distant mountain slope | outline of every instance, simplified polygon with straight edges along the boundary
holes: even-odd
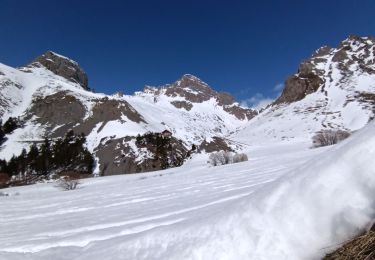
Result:
[[[361,128],[374,118],[375,106],[375,39],[371,37],[361,37],[351,36],[335,48],[325,47],[319,49],[308,59],[301,63],[297,73],[286,80],[284,89],[280,97],[264,111],[250,121],[244,129],[240,131],[233,138],[251,143],[272,142],[279,140],[288,140],[296,138],[306,140],[310,138],[316,132],[323,129],[341,129],[354,131]]]
[[[87,76],[75,61],[50,51],[35,59],[30,65],[16,69],[0,64],[0,100],[1,106],[0,115],[4,122],[9,117],[19,117],[24,126],[10,135],[0,151],[0,157],[8,159],[14,154],[19,154],[23,147],[27,148],[31,142],[41,140],[45,135],[54,138],[63,136],[70,128],[78,133],[82,132],[87,135],[87,147],[97,155],[98,171],[102,174],[112,174],[151,170],[155,169],[144,165],[143,161],[135,160],[141,153],[146,153],[145,160],[153,156],[134,144],[135,136],[149,131],[158,132],[168,129],[185,149],[190,149],[193,143],[198,146],[203,142],[210,143],[220,149],[223,142],[214,143],[217,138],[224,137],[240,128],[250,119],[258,113],[254,110],[240,107],[229,94],[216,92],[206,83],[192,75],[185,75],[174,83],[159,87],[146,87],[144,91],[135,93],[135,95],[123,95],[119,93],[112,95],[97,94],[89,91]]]
[[[144,90],[131,95],[116,94],[112,95],[99,94],[90,92],[87,76],[75,61],[53,52],[48,52],[37,58],[29,65],[16,69],[0,64],[0,115],[4,122],[10,116],[20,118],[24,126],[8,136],[0,151],[0,157],[8,159],[14,154],[19,154],[23,148],[46,136],[54,138],[63,136],[70,128],[78,133],[82,132],[87,135],[87,146],[97,157],[97,174],[114,174],[144,171],[159,169],[160,165],[149,164],[154,155],[148,148],[136,146],[135,137],[146,132],[161,132],[166,129],[172,132],[175,144],[179,146],[178,151],[187,151],[194,145],[210,150],[228,149],[236,143],[228,143],[228,139],[247,144],[253,144],[295,139],[309,141],[316,132],[325,129],[340,129],[354,131],[361,128],[374,118],[375,106],[375,40],[370,37],[361,37],[351,36],[335,48],[323,47],[317,50],[311,57],[300,64],[298,72],[287,79],[281,96],[259,114],[254,110],[241,107],[228,93],[219,93],[197,77],[187,74],[172,84],[156,87],[146,86]]]

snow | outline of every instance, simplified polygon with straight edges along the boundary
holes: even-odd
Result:
[[[217,102],[214,98],[202,103],[194,103],[192,109],[188,111],[174,107],[170,102],[178,100],[186,100],[181,97],[169,97],[165,95],[159,95],[157,104],[154,103],[154,98],[153,94],[145,93],[139,93],[135,96],[125,96],[124,99],[136,110],[141,112],[143,117],[148,124],[144,126],[144,130],[139,130],[141,134],[146,131],[161,132],[167,128],[170,129],[175,137],[184,141],[190,145],[194,143],[196,144],[201,142],[205,139],[209,139],[215,136],[225,136],[245,125],[248,122],[239,120],[234,116],[224,111],[222,107],[218,106]]]
[[[52,54],[61,58],[67,60],[71,63],[77,65],[79,64],[73,60],[72,60],[69,58],[55,52],[51,51],[50,51]]]
[[[87,145],[91,152],[100,144],[100,140],[107,137],[118,138],[142,134],[148,131],[159,132],[169,128],[175,137],[180,139],[188,146],[201,143],[205,139],[210,140],[214,136],[226,136],[244,126],[248,122],[239,119],[223,110],[214,99],[201,103],[194,103],[192,110],[179,109],[172,105],[172,101],[186,101],[184,97],[170,97],[165,94],[165,89],[161,89],[160,94],[155,97],[155,91],[151,91],[139,92],[134,96],[126,95],[108,95],[93,93],[85,90],[79,84],[73,83],[62,77],[56,75],[43,67],[28,67],[16,69],[0,64],[0,70],[5,75],[0,75],[0,81],[8,81],[12,84],[6,84],[1,88],[0,99],[7,104],[1,109],[3,122],[10,117],[24,116],[34,99],[41,98],[60,92],[64,92],[77,98],[85,107],[86,113],[83,120],[87,120],[93,113],[94,106],[104,98],[115,100],[122,102],[128,102],[145,120],[147,124],[142,122],[138,124],[128,119],[125,115],[119,120],[107,122],[101,130],[101,125],[105,122],[100,122],[87,137]],[[0,158],[8,158],[10,149],[14,155],[20,154],[24,146],[8,141],[3,145],[4,149],[0,150]],[[27,136],[28,129],[20,129],[18,136]],[[41,127],[36,135],[43,135],[45,130]],[[11,139],[19,142],[26,141],[19,137]],[[194,80],[199,80],[191,75],[184,75]]]
[[[317,259],[363,229],[374,218],[375,164],[374,160],[375,148],[375,122],[362,129],[373,115],[372,109],[355,99],[357,91],[375,93],[375,76],[365,72],[354,62],[349,68],[351,76],[346,78],[332,58],[337,51],[333,48],[315,68],[324,71],[325,85],[299,102],[268,107],[251,121],[240,120],[224,111],[215,99],[193,104],[192,110],[179,109],[172,105],[171,101],[186,101],[184,97],[168,97],[165,93],[166,88],[158,90],[152,87],[133,96],[95,94],[43,68],[23,68],[19,70],[0,64],[1,99],[5,105],[1,108],[2,118],[25,115],[33,99],[64,91],[80,100],[86,109],[85,120],[92,115],[93,106],[101,99],[107,98],[129,103],[148,123],[135,123],[124,115],[118,120],[98,123],[87,137],[87,147],[92,153],[101,141],[144,133],[148,131],[159,132],[168,129],[188,146],[219,135],[236,143],[248,144],[241,147],[251,160],[241,163],[211,168],[207,163],[208,154],[199,154],[179,168],[144,174],[85,179],[80,189],[67,192],[60,191],[51,183],[5,189],[10,196],[0,198],[0,232],[7,235],[0,236],[0,260],[35,259],[182,259]],[[30,119],[24,127],[14,131],[0,151],[0,158],[9,158],[29,146],[29,141],[41,140],[46,130]],[[317,131],[332,128],[356,131],[349,139],[335,146],[310,150],[311,138]],[[133,140],[126,144],[137,156],[137,162],[151,157],[147,150],[137,148]],[[352,45],[352,55],[363,55],[362,46]],[[191,75],[184,75],[194,80],[200,80]],[[374,59],[372,54],[367,62]]]
[[[18,129],[14,130],[13,134],[7,136],[8,140],[7,141],[8,145],[3,146],[0,151],[3,156],[3,159],[10,160],[13,155],[19,155],[23,149],[29,150],[31,144],[30,141],[42,141],[44,138],[43,133],[44,133],[43,129],[39,124],[35,125],[33,124],[27,123],[23,129]]]
[[[186,165],[179,168],[145,174],[86,179],[80,189],[66,192],[58,190],[51,183],[5,189],[10,196],[0,198],[0,229],[5,236],[0,236],[0,259],[117,259],[125,257],[131,259],[317,259],[340,243],[358,232],[366,226],[375,214],[374,204],[375,180],[375,135],[375,123],[357,132],[351,138],[336,146],[310,150],[307,143],[293,142],[251,147],[247,152],[250,158],[248,162],[209,168],[206,155],[198,155]]]

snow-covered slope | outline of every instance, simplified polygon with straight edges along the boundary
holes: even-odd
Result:
[[[48,125],[43,125],[38,122],[35,115],[30,115],[32,120],[23,120],[28,114],[34,100],[42,99],[50,95],[60,92],[74,93],[74,96],[78,98],[86,108],[88,112],[94,100],[105,96],[101,94],[96,94],[86,91],[78,84],[73,83],[61,77],[42,67],[36,67],[15,69],[0,63],[0,99],[1,105],[0,116],[4,123],[10,117],[19,117],[24,121],[25,127],[16,130],[12,135],[7,136],[8,139],[0,151],[1,158],[9,159],[14,154],[19,154],[24,147],[26,148],[30,145],[26,141],[41,140],[47,133]]]
[[[298,73],[292,76],[286,80],[283,92],[275,102],[256,117],[250,121],[248,125],[234,137],[248,143],[271,142],[279,140],[302,139],[310,139],[314,133],[323,129],[340,129],[354,131],[361,128],[374,118],[375,106],[375,39],[368,37],[360,37],[352,36],[345,40],[336,48],[322,47],[309,59],[301,63]]]
[[[372,123],[339,145],[321,149],[308,149],[307,145],[293,142],[254,147],[246,152],[251,159],[247,162],[210,168],[205,162],[205,157],[197,157],[188,164],[181,167],[160,172],[128,176],[117,176],[85,180],[81,188],[73,191],[65,192],[57,190],[51,183],[5,189],[10,196],[0,198],[0,229],[4,235],[0,236],[0,259],[166,259],[309,259],[317,259],[343,241],[361,230],[375,216],[375,176],[375,135],[375,124]]]
[[[257,113],[253,110],[240,107],[229,94],[216,92],[201,80],[191,75],[185,75],[175,83],[159,87],[147,87],[144,91],[129,95],[116,94],[112,95],[98,94],[88,91],[87,78],[76,62],[53,52],[47,52],[29,65],[18,69],[12,68],[0,63],[0,100],[1,106],[0,115],[4,123],[10,116],[19,117],[23,124],[22,128],[17,129],[14,133],[8,136],[0,151],[0,158],[10,159],[13,154],[19,154],[23,148],[28,148],[30,142],[37,141],[46,136],[54,138],[64,135],[69,128],[78,133],[82,132],[87,135],[87,146],[93,153],[97,154],[98,166],[97,171],[104,171],[103,165],[112,164],[104,174],[128,173],[134,171],[134,166],[125,165],[119,166],[113,163],[120,154],[140,154],[139,149],[128,140],[124,141],[125,137],[132,137],[149,131],[154,132],[160,132],[167,129],[189,149],[194,144],[199,146],[203,141],[210,142],[216,137],[226,136],[238,129]],[[109,141],[116,142],[117,148],[111,155],[99,156],[101,150],[106,149]]]

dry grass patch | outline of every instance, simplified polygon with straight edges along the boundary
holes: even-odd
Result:
[[[334,252],[327,255],[322,260],[375,260],[375,232],[370,230],[370,231],[349,241],[344,244]]]

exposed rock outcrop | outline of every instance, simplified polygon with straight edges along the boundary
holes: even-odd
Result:
[[[375,74],[374,63],[375,65],[375,59],[371,58],[375,55],[375,51],[374,47],[375,41],[374,37],[367,37],[349,36],[348,38],[340,43],[337,48],[333,48],[325,46],[317,50],[311,57],[300,64],[297,74],[290,76],[285,82],[285,87],[281,95],[273,104],[290,103],[301,100],[310,94],[316,92],[321,86],[324,93],[326,83],[333,81],[332,66],[337,66],[340,70],[341,83],[342,83],[353,74],[351,67],[356,64],[363,72],[370,74]]]
[[[172,101],[171,104],[175,106],[177,108],[183,108],[188,111],[190,111],[191,110],[193,106],[192,103],[185,101]]]
[[[217,137],[213,137],[211,141],[208,141],[204,140],[199,147],[199,150],[209,153],[220,151],[233,151],[233,150],[227,143],[223,138]]]
[[[178,80],[172,84],[168,84],[160,87],[146,87],[144,91],[149,93],[153,93],[156,97],[161,94],[165,94],[167,96],[172,97],[184,98],[185,102],[180,100],[171,102],[171,104],[178,108],[183,108],[190,111],[194,104],[195,103],[202,103],[211,99],[215,100],[225,111],[235,116],[241,120],[249,120],[259,113],[257,111],[252,109],[241,107],[229,93],[223,92],[217,92],[211,88],[208,84],[204,82],[200,79],[190,74],[185,74]]]
[[[291,76],[286,80],[284,84],[285,86],[280,97],[273,104],[290,103],[301,100],[307,95],[315,92],[324,84],[324,80],[323,75],[324,71],[317,69],[315,65],[317,61],[318,62],[326,61],[325,56],[331,50],[329,47],[325,47],[318,50],[312,57],[313,58],[303,61],[300,65],[297,74]]]
[[[189,155],[188,149],[183,145],[181,141],[173,137],[168,138],[158,137],[164,141],[164,150],[160,152],[160,144],[152,143],[138,143],[136,137],[128,136],[123,138],[103,140],[101,145],[96,150],[96,154],[99,159],[100,171],[100,175],[126,174],[153,171],[173,167],[180,166]]]
[[[124,100],[109,99],[107,97],[100,99],[96,100],[91,112],[93,114],[74,129],[77,132],[82,132],[86,134],[90,133],[97,123],[102,123],[100,128],[98,130],[99,133],[103,127],[110,121],[117,120],[124,121],[128,120],[132,121],[136,123],[147,123],[143,118],[129,103]]]
[[[88,79],[86,74],[78,64],[78,63],[68,58],[58,54],[51,51],[47,51],[47,52],[40,56],[35,59],[29,66],[37,66],[41,65],[57,75],[65,78],[70,81],[80,84],[84,89],[88,90]]]
[[[49,127],[50,130],[58,126],[63,126],[68,129],[77,123],[82,121],[84,117],[86,112],[85,108],[82,104],[76,97],[65,92],[58,92],[43,98],[38,98],[32,101],[32,105],[28,112],[26,119],[30,119],[34,116],[36,116],[36,121],[41,124]],[[62,134],[61,135],[65,134],[65,130]]]

